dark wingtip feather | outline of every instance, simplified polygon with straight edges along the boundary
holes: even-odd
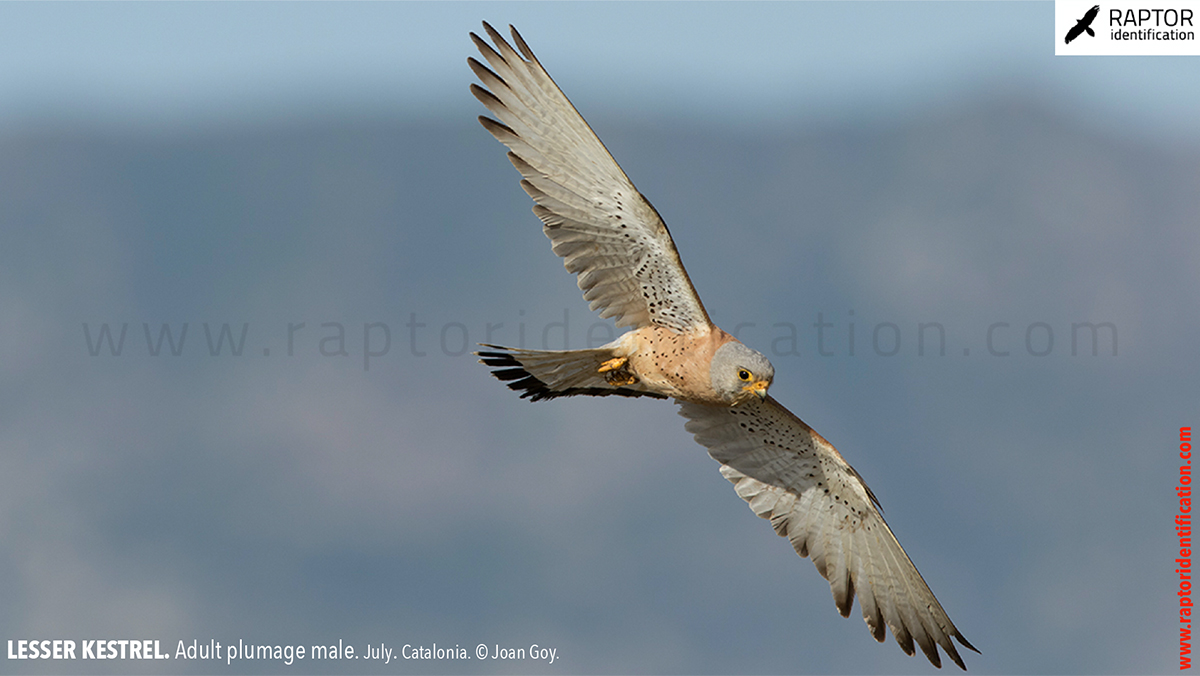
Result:
[[[911,634],[906,634],[901,640],[901,637],[895,635],[895,631],[893,628],[893,635],[902,650],[907,655],[912,657],[915,653],[915,647]]]
[[[516,132],[506,125],[498,121],[488,117],[481,115],[478,118],[480,122],[489,132],[498,137],[505,134],[517,136]]]
[[[956,650],[953,649],[952,644],[948,644],[952,646],[946,650],[947,654],[956,665],[957,666],[964,671],[966,671],[966,666],[962,659],[958,654]],[[938,666],[940,667],[940,663]]]
[[[475,98],[480,101],[483,105],[491,110],[493,105],[503,108],[503,104],[499,100],[493,93],[477,84],[471,83],[469,86],[470,91]]]
[[[839,612],[842,617],[849,617],[852,609],[854,600],[856,593],[854,587],[853,577],[848,575],[847,578],[847,591],[843,600],[839,600],[835,595],[835,604]]]
[[[880,616],[877,616],[874,625],[869,625],[869,629],[874,639],[878,642],[883,643],[886,639],[886,626]]]
[[[477,49],[486,57],[489,53],[502,61],[504,60],[495,49],[479,36],[471,31],[470,36]],[[485,21],[484,26],[490,30],[490,28]]]
[[[486,21],[482,23],[484,28],[494,43],[498,48],[502,44],[507,45],[507,43],[501,34],[489,24]]]
[[[927,641],[925,642],[919,642],[919,645],[929,661],[937,668],[942,668],[940,652],[938,652],[937,645],[931,641]]]
[[[952,642],[948,640],[947,646],[943,646],[947,653],[959,668],[965,671],[967,670],[964,662],[955,649]],[[960,633],[956,630],[950,635],[963,646],[979,654],[983,654],[975,647]]]
[[[514,26],[510,24],[509,26],[514,42],[524,58],[529,61],[534,62],[538,62],[537,58]]]
[[[483,64],[473,57],[468,57],[468,66],[473,72],[479,78],[481,82],[488,83],[491,79],[507,88],[506,81],[487,66]]]
[[[982,654],[980,650],[975,647],[963,636],[959,633],[955,633],[954,637],[959,643],[978,654]]]

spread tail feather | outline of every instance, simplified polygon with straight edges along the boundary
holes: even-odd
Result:
[[[490,350],[475,352],[482,363],[492,368],[494,377],[507,382],[509,388],[521,392],[521,397],[536,401],[574,395],[603,396],[615,395],[633,397],[645,396],[665,399],[665,395],[639,389],[636,378],[624,377],[619,369],[602,372],[601,367],[614,358],[613,348],[609,346],[593,349],[557,351],[545,350],[528,350],[485,344],[480,344]]]

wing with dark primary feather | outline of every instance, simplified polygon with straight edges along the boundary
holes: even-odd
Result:
[[[883,519],[873,496],[858,474],[827,441],[771,397],[728,408],[681,403],[680,414],[689,419],[686,427],[721,465],[721,471],[757,515],[770,521],[779,535],[787,537],[800,556],[810,557],[820,573],[829,581],[838,611],[848,617],[856,592],[868,628],[876,640],[884,641],[886,625],[906,654],[914,654],[914,640],[934,666],[942,666],[937,645],[961,668],[966,668],[951,639],[979,652],[960,634]]]
[[[601,318],[615,317],[617,325],[638,328],[655,325],[683,332],[712,325],[685,271],[666,226],[653,206],[640,194],[580,114],[552,80],[514,28],[511,34],[519,52],[488,24],[483,24],[495,48],[472,32],[471,37],[491,69],[471,57],[468,63],[485,87],[472,84],[471,91],[498,119],[480,117],[481,124],[510,149],[509,159],[522,175],[521,185],[536,203],[534,213],[544,222],[544,230],[568,271],[578,275],[578,284],[591,308],[601,310]]]

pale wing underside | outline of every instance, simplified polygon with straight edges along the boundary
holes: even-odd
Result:
[[[490,25],[483,23],[496,49],[474,34],[470,35],[491,69],[472,58],[468,62],[486,89],[473,84],[472,92],[499,120],[480,116],[480,121],[496,138],[510,148],[509,159],[524,177],[520,184],[535,201],[534,212],[543,222],[546,235],[569,271],[578,275],[578,284],[593,310],[600,309],[602,318],[614,317],[618,326],[640,327],[658,325],[682,332],[712,325],[687,275],[665,224],[650,203],[639,193],[589,126],[546,72],[514,28],[512,34],[520,54]]]
[[[856,591],[865,620],[875,640],[884,641],[886,624],[905,653],[914,654],[914,640],[936,667],[942,665],[936,646],[940,645],[958,666],[966,669],[950,637],[975,650],[959,633],[883,519],[867,486],[826,440],[770,397],[726,409],[681,402],[680,414],[689,419],[685,426],[721,465],[721,471],[758,516],[770,520],[778,534],[788,538],[800,557],[811,557],[818,570],[830,583],[836,606],[843,616],[849,615]]]

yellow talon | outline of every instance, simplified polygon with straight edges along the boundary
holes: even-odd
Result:
[[[608,360],[602,363],[598,369],[599,374],[620,369],[628,362],[627,357],[621,357]]]

